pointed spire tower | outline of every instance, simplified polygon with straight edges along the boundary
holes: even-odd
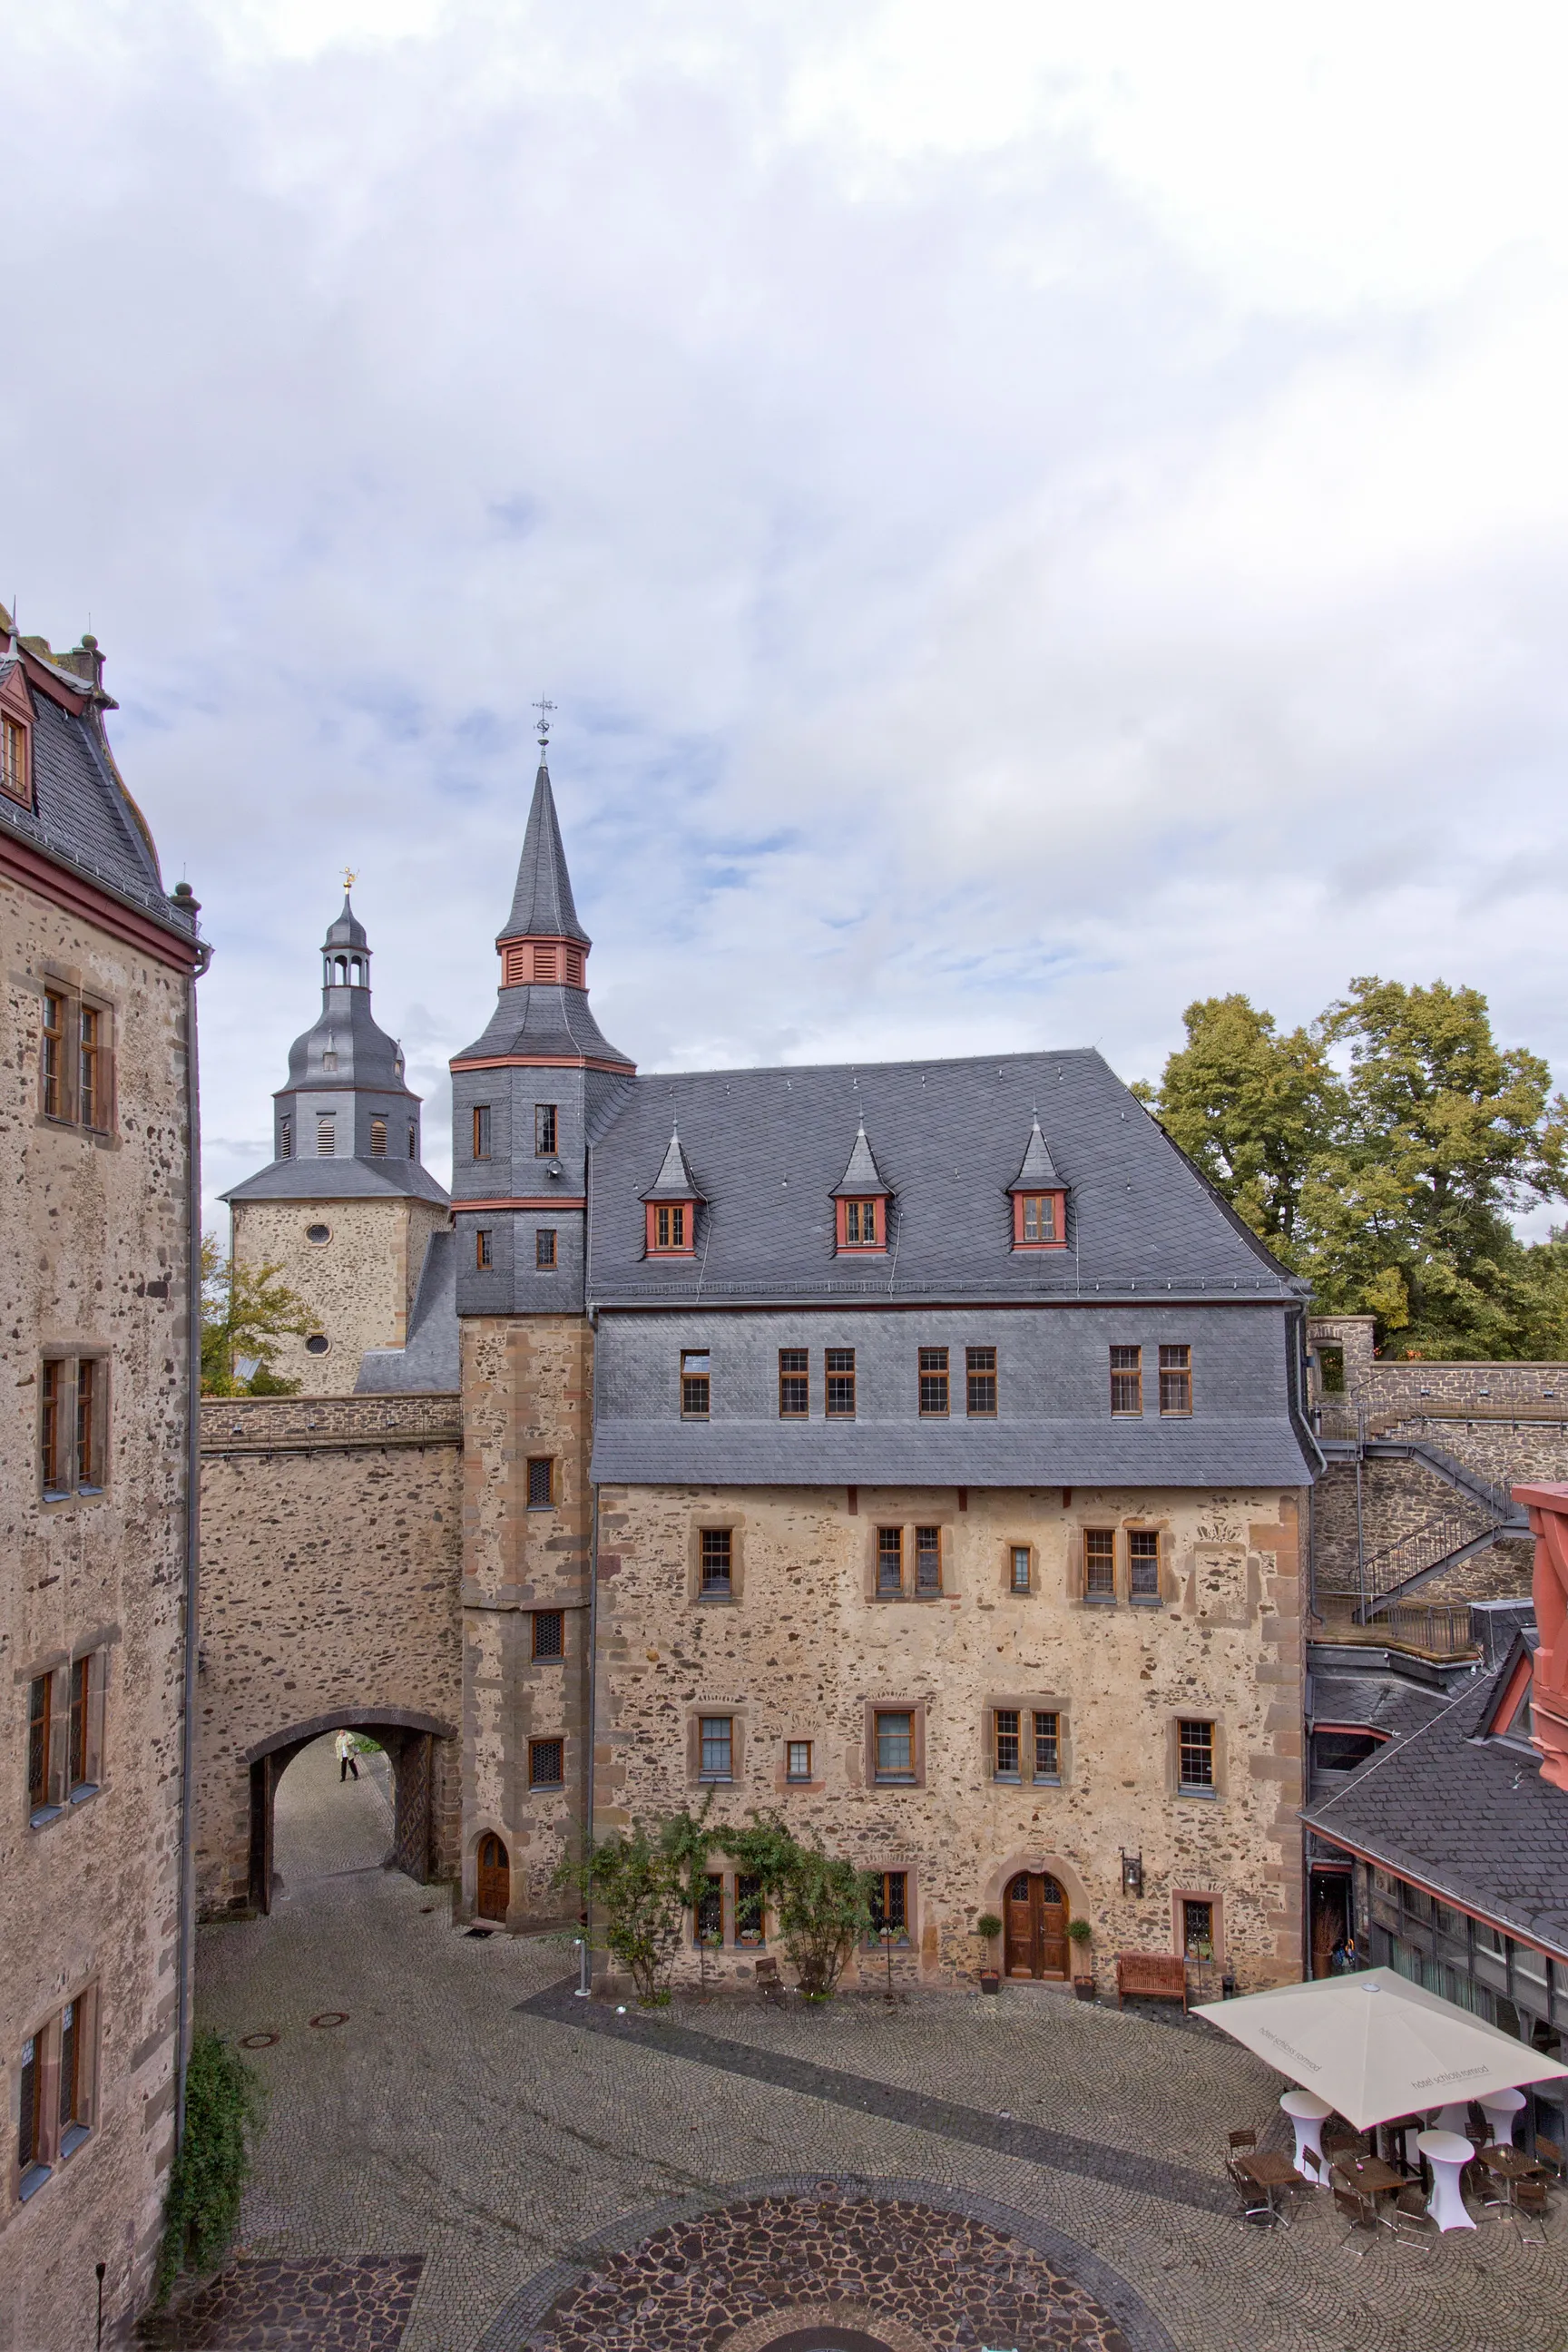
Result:
[[[454,1196],[458,1234],[458,1312],[474,1316],[583,1310],[587,1137],[600,1108],[635,1075],[635,1065],[604,1037],[588,1005],[585,968],[592,943],[576,913],[547,762],[548,719],[541,719],[539,762],[510,916],[496,942],[501,966],[495,1013],[482,1035],[452,1060]]]

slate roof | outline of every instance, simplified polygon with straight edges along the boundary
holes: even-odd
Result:
[[[883,1181],[862,1123],[857,1132],[853,1147],[842,1177],[833,1192],[833,1198],[853,1198],[888,1195],[890,1189]]]
[[[701,1202],[704,1198],[688,1165],[677,1131],[672,1133],[655,1181],[638,1196],[646,1202],[661,1199]]]
[[[448,1229],[429,1236],[404,1349],[367,1350],[363,1357],[354,1393],[456,1391],[459,1387],[459,1328],[456,1310],[457,1234]]]
[[[616,1062],[631,1067],[628,1058],[605,1038],[591,1011],[584,990],[542,983],[500,989],[495,1012],[481,1036],[453,1057],[454,1063],[514,1055],[576,1057]]]
[[[510,919],[497,940],[531,935],[571,939],[587,947],[592,944],[576,914],[548,771],[542,757],[537,773]]]
[[[1013,1193],[1045,1191],[1058,1188],[1060,1182],[1037,1116],[1034,1119],[1019,1171],[1009,1190]]]
[[[1093,1049],[949,1060],[673,1074],[635,1078],[594,1152],[588,1293],[595,1303],[794,1298],[986,1299],[1268,1297],[1292,1303],[1308,1295],[1204,1180]],[[672,1114],[679,1118],[683,1150],[705,1196],[695,1261],[646,1260],[638,1200],[669,1136]],[[1009,1192],[1037,1101],[1048,1126],[1058,1180],[1068,1188],[1067,1248],[1015,1253]],[[876,1139],[876,1166],[891,1192],[887,1256],[874,1266],[834,1256],[834,1200],[860,1122]]]
[[[274,1200],[313,1202],[402,1196],[424,1199],[447,1207],[449,1194],[419,1160],[395,1157],[363,1158],[342,1155],[326,1158],[306,1156],[277,1160],[219,1196],[226,1202]]]
[[[1394,1873],[1410,1877],[1568,1958],[1568,1795],[1542,1780],[1535,1754],[1520,1744],[1480,1738],[1521,1648],[1516,1643],[1491,1673],[1484,1673],[1416,1727],[1398,1736],[1350,1776],[1342,1788],[1302,1809],[1302,1822],[1329,1839],[1338,1839]]]
[[[120,775],[95,712],[73,715],[32,684],[27,688],[33,709],[33,810],[0,793],[0,825],[49,856],[73,867],[185,940],[195,936],[196,915],[164,892],[152,836]],[[110,698],[60,661],[42,658],[29,644],[29,653],[74,693],[95,697],[98,709],[116,708]],[[16,656],[13,651],[0,657],[0,676],[26,666]],[[2,612],[0,626],[10,627]]]

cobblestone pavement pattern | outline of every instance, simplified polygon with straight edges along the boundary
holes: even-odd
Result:
[[[203,2020],[231,2034],[277,2032],[278,2043],[250,2054],[272,2103],[241,2222],[245,2251],[258,2260],[426,2255],[402,2352],[471,2352],[500,2313],[524,2311],[534,2280],[549,2286],[529,2326],[602,2261],[606,2230],[623,2252],[763,2179],[897,2181],[903,2198],[964,2199],[1077,2242],[1128,2282],[1182,2352],[1561,2352],[1568,2343],[1568,2227],[1558,2198],[1542,2249],[1495,2217],[1435,2248],[1345,2245],[1326,2196],[1307,2200],[1289,2231],[1247,2231],[1235,2215],[1156,2193],[1165,2165],[1205,2177],[1223,2191],[1225,2131],[1246,2125],[1284,2146],[1279,2077],[1207,2030],[1073,2002],[1044,1989],[1005,1988],[998,2000],[933,1992],[888,2009],[874,1994],[849,1997],[819,2014],[727,2000],[678,2004],[670,2023],[729,2051],[682,2056],[645,2020],[634,2033],[590,2030],[543,1995],[567,1973],[572,1953],[562,1939],[473,1939],[451,1928],[447,1895],[381,1870],[391,1815],[376,1777],[341,1787],[327,1742],[303,1751],[279,1786],[277,1857],[284,1885],[270,1919],[203,1930],[198,1995]],[[879,2084],[1147,2159],[1145,2180],[1097,2178],[908,2119],[920,2106],[869,2096]],[[734,2070],[750,2051],[866,2079],[866,2109]],[[337,2029],[311,2028],[310,2017],[346,2011]],[[1009,2346],[1024,2338],[986,2332],[973,2341]]]
[[[416,2257],[363,2256],[354,2261],[237,2262],[169,2315],[143,2328],[142,2342],[178,2352],[393,2352],[402,2338],[424,2262]]]

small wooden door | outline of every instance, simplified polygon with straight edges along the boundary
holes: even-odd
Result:
[[[481,1839],[478,1857],[477,1893],[477,1914],[482,1918],[505,1921],[510,1905],[510,1870],[507,1850],[501,1839],[494,1833],[488,1833]]]
[[[1061,1980],[1068,1976],[1068,1910],[1064,1893],[1053,1877],[1041,1874],[1019,1874],[1007,1886],[1005,1901],[1005,1965],[1008,1977]]]

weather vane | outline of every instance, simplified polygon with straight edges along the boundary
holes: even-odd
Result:
[[[542,753],[545,751],[550,727],[550,715],[557,707],[549,699],[540,699],[531,706],[541,714],[537,725],[538,736]]]
[[[345,895],[350,892],[357,880],[357,873],[345,867],[343,874]]]

